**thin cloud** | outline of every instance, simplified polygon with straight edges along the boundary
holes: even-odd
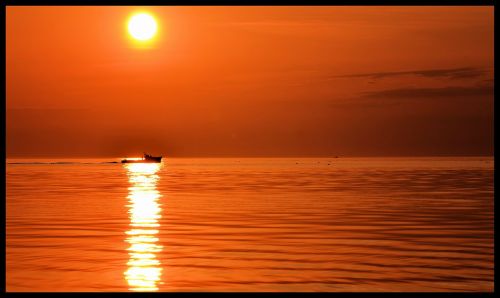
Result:
[[[489,85],[485,86],[459,87],[430,88],[402,88],[363,93],[362,98],[387,99],[403,99],[426,98],[439,98],[470,97],[489,96],[493,96],[493,86]]]
[[[418,70],[410,71],[388,72],[376,72],[372,73],[352,74],[348,75],[334,76],[334,78],[361,78],[365,77],[367,78],[378,79],[388,77],[411,75],[432,78],[441,77],[453,79],[472,78],[476,78],[481,76],[488,72],[485,69],[472,67],[462,67],[464,68],[442,69],[438,69]]]

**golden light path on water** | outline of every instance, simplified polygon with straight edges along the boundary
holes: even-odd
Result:
[[[130,184],[128,198],[129,202],[130,230],[126,231],[127,236],[126,240],[130,245],[128,248],[129,256],[128,267],[124,274],[131,291],[158,291],[158,283],[161,281],[161,264],[155,255],[162,251],[162,246],[157,244],[159,240],[158,236],[161,216],[161,208],[158,201],[161,196],[155,185],[160,177],[156,174],[161,167],[161,163],[133,163],[125,165]]]

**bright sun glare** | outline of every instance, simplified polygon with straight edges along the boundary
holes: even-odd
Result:
[[[153,16],[147,13],[140,13],[133,15],[130,19],[128,23],[128,30],[131,36],[135,39],[141,41],[145,41],[149,40],[154,37],[157,31],[157,25],[156,21]]]

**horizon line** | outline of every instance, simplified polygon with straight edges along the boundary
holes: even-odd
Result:
[[[176,156],[162,157],[167,158],[330,158],[334,159],[339,158],[389,158],[434,157],[494,157],[494,154],[434,154],[430,155],[312,155],[292,155],[288,156],[280,155],[233,155],[204,155]],[[5,159],[49,159],[53,158],[74,159],[88,159],[113,158],[111,159],[130,158],[134,156],[32,156],[24,155],[22,156],[6,156]]]

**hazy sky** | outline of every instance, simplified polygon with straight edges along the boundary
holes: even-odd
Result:
[[[76,7],[7,7],[6,23],[7,123],[7,157],[61,156],[116,157],[138,155],[145,151],[166,156],[284,156],[493,155],[493,7],[124,7]],[[138,47],[126,33],[126,19],[141,9],[150,12],[158,20],[160,31],[155,42],[148,48]]]

